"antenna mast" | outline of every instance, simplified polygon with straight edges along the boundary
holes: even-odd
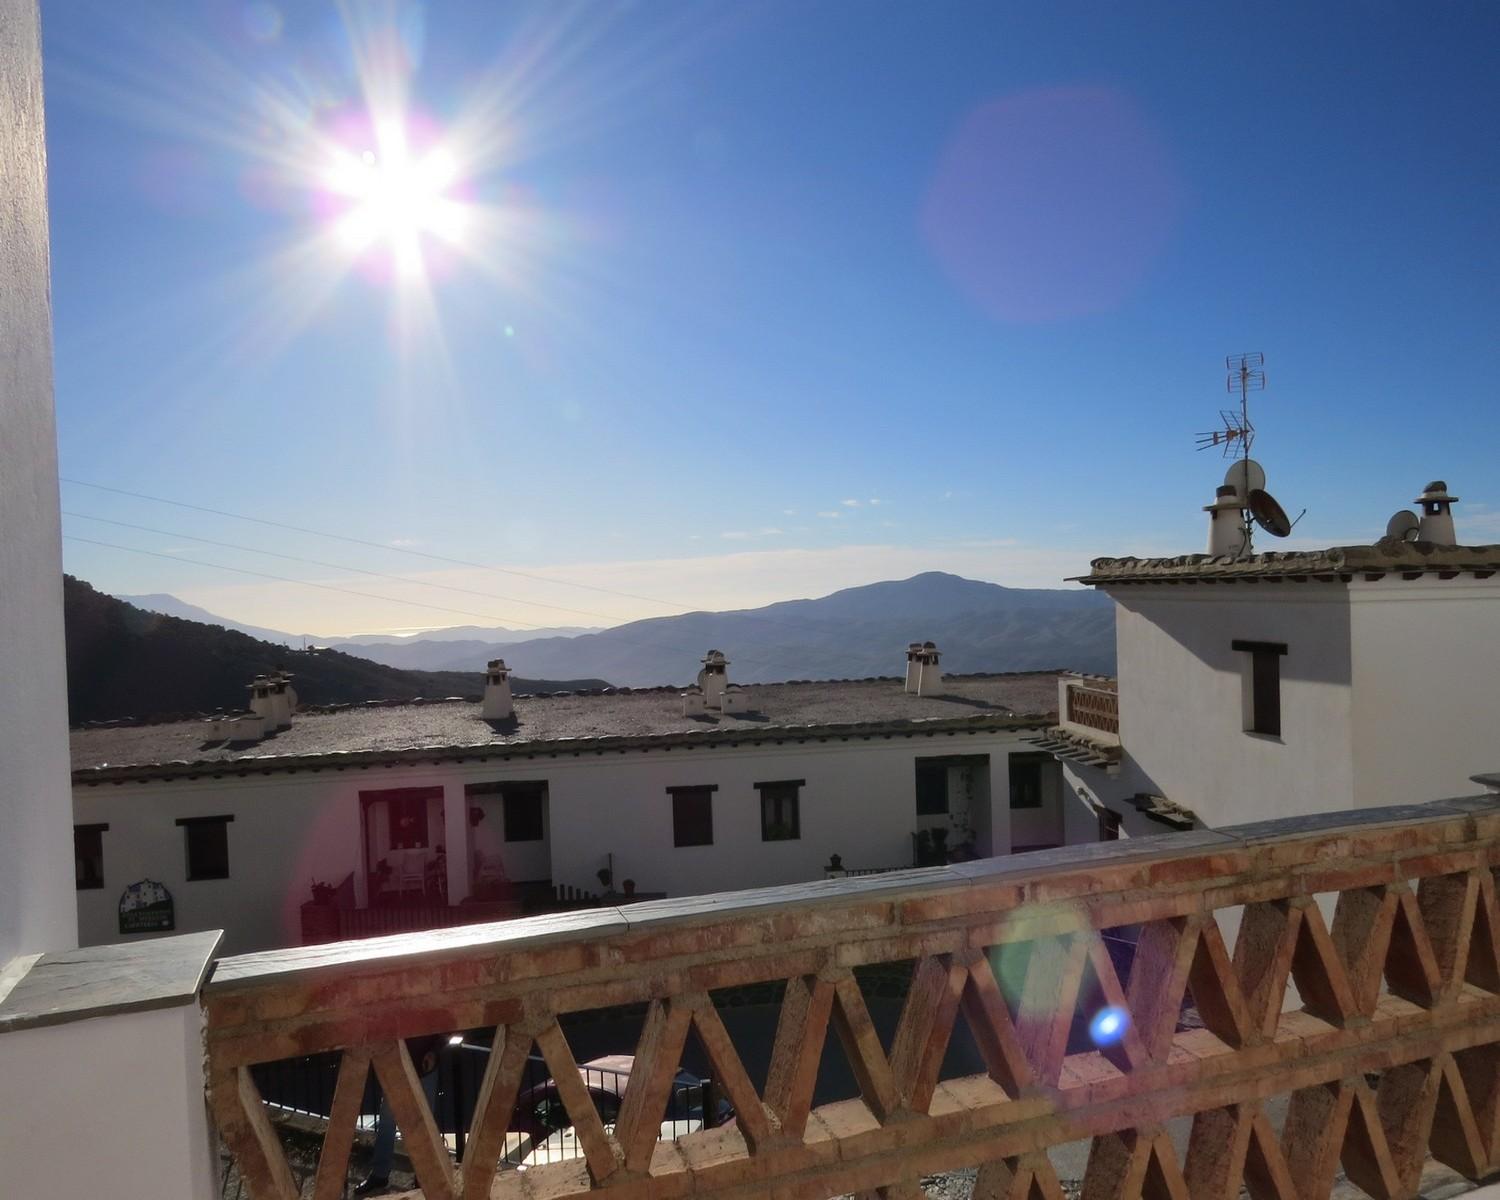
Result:
[[[1239,410],[1219,410],[1223,427],[1196,435],[1196,447],[1200,450],[1222,445],[1222,456],[1248,463],[1255,432],[1248,414],[1248,396],[1250,392],[1264,390],[1266,383],[1263,352],[1250,352],[1226,356],[1225,365],[1227,370],[1226,389],[1230,395],[1238,393],[1240,401]],[[1242,514],[1245,553],[1250,553],[1253,520],[1247,507]],[[1242,467],[1239,478],[1248,480],[1249,467]]]

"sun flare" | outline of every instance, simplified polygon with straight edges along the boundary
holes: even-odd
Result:
[[[334,227],[342,246],[357,255],[380,245],[389,249],[398,269],[404,272],[421,268],[423,240],[431,237],[454,246],[461,240],[465,225],[465,204],[453,193],[460,177],[459,164],[454,153],[443,144],[415,153],[401,128],[380,129],[376,148],[357,151],[339,148],[324,180],[330,193],[342,203]]]

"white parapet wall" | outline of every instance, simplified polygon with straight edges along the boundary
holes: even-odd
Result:
[[[116,1200],[208,1200],[219,1195],[217,1140],[208,1119],[204,1087],[203,1015],[197,996],[220,939],[213,932],[43,956],[8,981],[8,994],[0,998],[0,1078],[9,1082],[12,1094],[0,1109],[0,1164],[4,1164],[3,1194],[10,1196],[106,1197]]]
[[[0,0],[0,287],[0,969],[13,955],[76,946],[76,906],[66,871],[72,838],[56,438],[53,408],[46,175],[39,24],[36,0]]]

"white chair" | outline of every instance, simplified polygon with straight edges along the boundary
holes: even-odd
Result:
[[[401,894],[411,889],[421,893],[425,891],[427,851],[421,848],[410,848],[399,852],[391,889]]]
[[[509,882],[500,855],[487,855],[481,851],[475,850],[475,864],[474,885],[476,890],[498,889]]]

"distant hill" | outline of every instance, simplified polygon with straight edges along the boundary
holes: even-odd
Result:
[[[299,651],[226,628],[147,611],[100,592],[81,580],[64,576],[70,715],[73,722],[243,709],[248,699],[247,685],[253,677],[282,667],[292,673],[301,702],[316,704],[480,693],[481,672],[420,672],[399,670],[335,650]],[[516,692],[577,690],[608,685],[596,678],[555,681],[512,678]]]
[[[491,647],[539,637],[566,637],[596,631],[597,627],[549,627],[519,631],[502,627],[459,626],[406,635],[368,634],[341,636],[298,634],[232,621],[167,593],[123,595],[115,597],[147,611],[231,629],[264,641],[296,647],[312,642],[320,646],[358,646],[372,649],[362,656],[392,666],[418,670],[444,670],[440,662],[462,662],[457,670],[478,670],[494,653],[482,658],[460,658],[464,648],[478,646]],[[448,644],[460,644],[460,649],[450,650]]]
[[[894,675],[904,671],[906,644],[932,639],[943,653],[943,668],[956,673],[1061,668],[1112,674],[1115,660],[1113,603],[1089,589],[1016,589],[933,571],[902,581],[888,581],[843,590],[818,599],[783,602],[757,609],[715,613],[702,612],[645,620],[577,637],[534,639],[502,647],[512,669],[552,677],[584,673],[604,675],[621,687],[690,683],[706,650],[719,647],[731,659],[730,679],[746,682]]]

